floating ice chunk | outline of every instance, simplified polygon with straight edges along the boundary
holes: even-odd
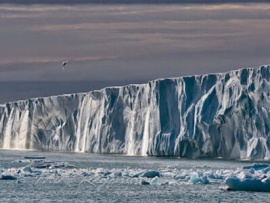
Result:
[[[53,174],[56,175],[60,175],[58,170],[56,168],[54,171],[53,169]]]
[[[265,168],[261,171],[266,174],[267,173],[270,171],[270,166]]]
[[[12,161],[12,163],[30,163],[32,161],[28,160],[16,160]]]
[[[210,183],[207,177],[208,176],[202,175],[204,176],[200,177],[200,182],[204,184],[209,184]]]
[[[82,174],[84,177],[89,176],[95,175],[93,174],[95,173],[83,171]]]
[[[109,175],[111,178],[123,177],[122,176],[122,172],[120,171],[116,171],[118,172],[115,172]]]
[[[145,173],[143,172],[140,172],[136,173],[131,177],[136,178],[137,178],[143,175]]]
[[[148,171],[144,173],[143,172],[142,177],[151,178],[153,178],[157,176],[158,177],[160,177],[160,175],[159,171]]]
[[[190,181],[188,182],[195,184],[199,183],[200,182],[200,178],[198,173],[196,172],[194,172],[190,174]]]
[[[33,170],[32,173],[36,175],[41,175],[43,173],[41,171],[37,170]]]
[[[197,172],[194,172],[190,174],[190,178],[189,182],[195,184],[201,183],[205,184],[209,184],[210,183],[207,177],[208,176],[206,176],[201,173]]]
[[[244,166],[243,169],[249,169],[253,168],[255,170],[261,170],[266,168],[270,166],[269,164],[256,164],[258,163],[254,164],[250,166]]]
[[[33,168],[43,169],[47,168],[52,169],[58,168],[67,169],[73,169],[77,167],[69,164],[70,163],[64,162],[56,162],[40,160],[36,160],[32,162],[29,166]]]
[[[46,162],[42,160],[38,160],[40,161],[33,161],[29,166],[33,168],[39,168],[40,169],[45,168],[49,168],[52,164],[54,162]]]
[[[186,179],[188,176],[188,174],[179,174],[181,175],[177,175],[173,178],[176,180],[186,180]]]
[[[14,175],[5,173],[2,173],[0,177],[0,179],[5,180],[16,180],[17,179]]]
[[[123,177],[132,177],[129,173],[128,171],[123,171],[122,174]]]
[[[232,174],[225,179],[225,183],[228,185],[229,189],[234,190],[253,191],[270,192],[270,177],[268,173],[270,169],[270,165],[268,164],[254,164],[251,166],[246,166],[242,168],[242,170],[237,171],[233,174]]]
[[[262,178],[262,182],[268,185],[270,185],[270,177],[264,177],[266,178],[263,177],[262,176],[263,180]]]
[[[225,181],[229,188],[229,189],[233,190],[252,191],[270,192],[270,181],[267,180],[269,179],[265,179],[261,180],[259,177],[249,178],[242,179],[236,176],[228,176]]]
[[[143,179],[141,179],[141,185],[149,185],[151,184],[147,181]]]
[[[98,175],[100,175],[104,177],[110,176],[109,175],[113,172],[107,171],[100,171],[99,170]]]
[[[177,175],[174,176],[174,179],[177,180],[189,180],[190,178],[189,173],[190,175],[190,171],[184,170],[182,171],[181,172],[181,173]]]
[[[76,166],[72,165],[68,164],[70,163],[64,162],[56,162],[49,168],[58,168],[67,169],[71,169],[78,168]]]
[[[225,176],[217,174],[218,173],[208,172],[204,174],[210,179],[215,180],[224,180],[225,178]]]
[[[159,178],[160,177],[156,176],[151,180],[150,184],[153,185],[158,185]]]
[[[36,175],[28,173],[24,173],[23,176],[24,177],[34,177]]]
[[[23,168],[24,173],[25,172],[32,173],[33,172],[31,168],[32,167],[27,166]]]
[[[41,160],[47,158],[43,156],[27,156],[23,158],[28,159],[37,159]]]

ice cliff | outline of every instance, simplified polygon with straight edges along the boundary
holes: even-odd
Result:
[[[0,147],[6,149],[35,149],[101,153],[121,153],[133,155],[175,156],[184,157],[220,157],[226,159],[270,159],[270,66],[263,66],[259,68],[248,68],[225,73],[154,80],[146,84],[111,87],[91,92],[31,99],[22,101],[7,103],[0,107]]]

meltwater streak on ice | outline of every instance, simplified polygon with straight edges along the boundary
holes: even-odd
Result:
[[[0,107],[0,147],[8,149],[36,149],[104,153],[122,153],[134,155],[147,155],[191,157],[215,157],[249,159],[270,159],[270,66],[263,66],[259,68],[251,68],[238,70],[225,73],[155,80],[146,84],[104,88],[104,89],[87,93],[82,93],[31,99],[27,100],[8,103]]]

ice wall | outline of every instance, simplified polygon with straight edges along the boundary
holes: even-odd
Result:
[[[226,73],[155,80],[145,84],[120,87],[113,87],[91,92],[31,99],[23,101],[8,103],[0,107],[0,147],[7,149],[36,149],[102,153],[125,153],[131,155],[146,155],[192,157],[219,157],[227,159],[244,159],[248,158],[255,159],[270,159],[270,73],[270,66],[261,66],[263,67],[237,70]]]

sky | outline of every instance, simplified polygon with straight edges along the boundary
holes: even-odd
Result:
[[[266,64],[270,64],[270,3],[250,3],[188,4],[74,4],[30,4],[0,4],[0,84],[19,84],[35,82],[37,92],[31,95],[31,88],[26,96],[21,96],[24,89],[16,90],[10,86],[0,87],[0,103],[28,97],[44,96],[69,92],[70,87],[62,87],[61,91],[56,92],[57,86],[46,91],[46,95],[42,93],[47,86],[38,89],[38,84],[47,82],[74,83],[87,82],[90,90],[113,85],[146,82],[153,79],[222,72],[247,67],[256,67]],[[61,63],[66,60],[70,61],[63,71]],[[9,99],[3,97],[8,93],[15,96]],[[87,90],[84,84],[83,89],[78,88],[71,91]]]

